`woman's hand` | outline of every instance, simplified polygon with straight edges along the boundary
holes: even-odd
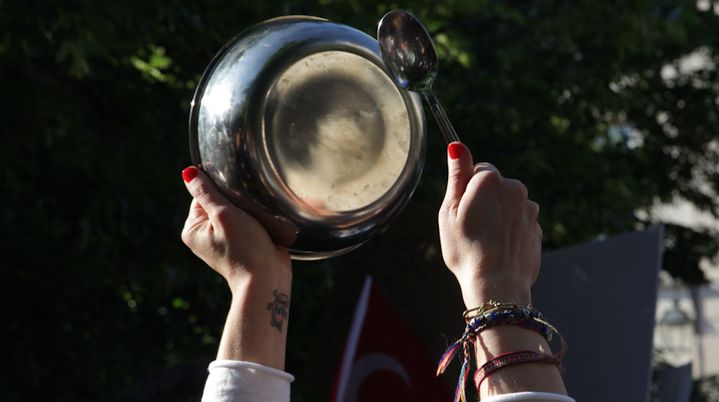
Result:
[[[269,280],[283,284],[289,284],[291,280],[290,256],[287,250],[274,244],[265,230],[254,218],[235,206],[219,192],[206,174],[192,165],[183,171],[182,175],[189,192],[193,197],[188,216],[181,234],[183,242],[201,259],[226,279],[230,287],[234,291],[239,282],[252,278]]]
[[[440,240],[445,263],[460,283],[466,308],[474,308],[490,300],[523,304],[531,304],[530,288],[538,276],[540,264],[542,231],[537,221],[539,205],[527,199],[527,187],[518,180],[503,178],[495,167],[487,163],[473,164],[472,157],[468,149],[461,143],[451,143],[448,148],[448,163],[449,175],[446,195],[439,212]]]

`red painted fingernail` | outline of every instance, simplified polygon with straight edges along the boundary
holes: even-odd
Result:
[[[195,166],[191,166],[186,168],[182,171],[182,177],[185,182],[189,182],[193,180],[198,174],[198,170]]]
[[[448,145],[448,153],[451,159],[455,160],[461,157],[464,151],[463,147],[461,143],[460,143],[455,142]]]

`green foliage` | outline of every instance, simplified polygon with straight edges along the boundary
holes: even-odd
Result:
[[[713,12],[698,10],[695,1],[663,0],[604,1],[450,0],[398,4],[374,1],[293,0],[260,2],[208,0],[191,2],[169,0],[124,2],[0,0],[0,81],[3,92],[0,120],[3,124],[2,208],[0,222],[4,261],[5,349],[4,370],[0,396],[4,400],[124,400],[135,384],[159,367],[214,354],[229,298],[220,281],[180,244],[179,235],[188,200],[178,174],[189,162],[186,129],[189,101],[201,71],[223,43],[249,24],[282,14],[315,14],[374,33],[377,20],[392,7],[407,7],[425,21],[435,37],[442,62],[436,89],[457,129],[479,159],[494,162],[506,176],[522,178],[541,207],[546,246],[556,247],[628,230],[651,223],[637,218],[636,211],[648,211],[652,203],[682,197],[717,217],[716,191],[719,186],[717,75],[719,20]],[[703,281],[697,260],[716,254],[717,234],[672,227],[667,262],[671,273],[692,283]],[[307,318],[321,310],[337,272],[328,261],[296,276],[295,293],[307,300],[298,310]],[[437,205],[444,191],[444,145],[431,122],[430,153],[417,199]],[[298,377],[309,378],[301,363],[313,358],[309,350],[297,346],[317,342],[318,324],[308,324],[291,332],[289,363]],[[296,400],[322,399],[325,389],[298,386]],[[710,63],[687,70],[680,59],[697,51]],[[324,377],[330,377],[334,367],[325,367]]]
[[[690,402],[719,402],[719,376],[714,375],[699,379],[694,381]]]
[[[719,251],[719,244],[716,239],[717,235],[710,230],[692,229],[676,225],[667,225],[665,230],[666,244],[667,249],[664,254],[663,263],[663,268],[675,278],[680,278],[686,285],[693,286],[705,284],[707,281],[699,267],[699,263],[705,258],[716,262]]]

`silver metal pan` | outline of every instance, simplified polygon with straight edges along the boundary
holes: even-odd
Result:
[[[232,202],[252,215],[267,229],[275,242],[288,248],[294,259],[320,259],[340,254],[356,248],[385,226],[405,206],[419,181],[424,161],[426,142],[425,123],[420,101],[416,96],[397,87],[384,66],[377,42],[371,37],[353,28],[314,17],[294,16],[269,20],[245,30],[224,46],[207,67],[196,89],[190,113],[190,148],[193,162],[201,167]]]

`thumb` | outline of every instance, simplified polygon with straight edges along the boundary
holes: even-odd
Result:
[[[448,180],[446,193],[444,203],[450,208],[456,208],[458,205],[473,174],[473,167],[472,156],[468,148],[463,144],[459,142],[454,142],[449,144],[447,151],[448,161]]]
[[[196,167],[190,166],[182,171],[182,176],[188,191],[201,207],[210,215],[216,215],[222,208],[231,206],[231,202],[221,194],[206,174]]]

